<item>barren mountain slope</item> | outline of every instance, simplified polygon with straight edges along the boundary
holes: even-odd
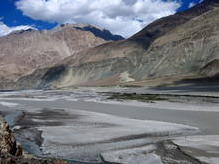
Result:
[[[110,40],[119,39],[123,39],[119,36],[115,36],[108,32],[109,37],[106,39],[101,37],[101,33],[106,32],[96,27],[89,25],[74,25],[66,24],[49,31],[34,31],[36,30],[18,31],[13,33],[7,36],[0,38],[0,77],[6,79],[13,80],[23,75],[30,73],[37,68],[37,69],[50,66],[54,64],[68,56],[73,55],[78,52],[85,49],[93,47],[106,42]]]
[[[16,87],[21,88],[64,87],[76,85],[112,85],[130,82],[141,81],[147,79],[153,79],[167,77],[171,78],[175,76],[179,79],[179,77],[191,76],[195,78],[203,75],[202,69],[212,61],[219,58],[219,0],[206,0],[200,4],[184,12],[160,19],[149,25],[144,29],[132,37],[127,40],[108,43],[77,53],[73,56],[67,58],[54,67],[38,70],[34,73],[28,76],[22,78],[16,83]]]

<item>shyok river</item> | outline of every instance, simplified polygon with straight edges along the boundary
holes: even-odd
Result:
[[[106,162],[117,163],[137,163],[141,164],[154,163],[170,163],[174,161],[188,161],[188,163],[202,162],[213,163],[219,163],[219,96],[218,92],[180,92],[176,90],[152,90],[145,88],[118,88],[81,88],[69,90],[36,90],[22,91],[0,92],[0,114],[4,116],[13,130],[17,139],[22,145],[26,151],[40,157],[51,157],[67,159],[76,163],[102,163]],[[146,101],[123,99],[113,99],[113,96],[122,93],[146,94],[161,95],[167,97],[166,99]],[[184,157],[178,149],[172,150],[171,146],[177,145],[183,153],[189,155]],[[172,151],[175,157],[167,154]],[[163,152],[166,152],[166,156]]]

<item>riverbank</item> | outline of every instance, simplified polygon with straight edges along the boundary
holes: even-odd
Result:
[[[8,123],[0,115],[0,163],[3,164],[14,164],[12,163],[21,164],[63,164],[67,164],[67,161],[55,159],[49,159],[37,158],[36,156],[29,154],[28,154],[23,150],[22,145],[19,144],[16,139],[14,135],[9,127]]]

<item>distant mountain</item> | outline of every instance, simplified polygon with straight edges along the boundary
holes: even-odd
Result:
[[[141,31],[128,39],[107,43],[75,53],[73,56],[69,56],[52,67],[45,68],[36,70],[33,74],[20,78],[11,88],[56,88],[69,87],[77,85],[88,86],[117,85],[121,84],[125,85],[148,84],[147,81],[151,81],[152,85],[165,83],[167,80],[174,81],[185,78],[197,78],[210,76],[209,71],[217,67],[217,59],[219,59],[219,0],[206,0],[186,11],[157,20],[146,27]],[[216,70],[213,74],[217,74]]]
[[[36,69],[52,66],[54,64],[69,56],[73,56],[77,53],[88,48],[94,47],[101,44],[118,39],[118,36],[115,36],[108,32],[107,40],[100,36],[105,35],[106,31],[90,25],[84,25],[83,28],[89,27],[93,30],[81,30],[82,25],[73,24],[75,25],[68,24],[68,25],[57,27],[51,30],[39,31],[32,29],[20,30],[14,31],[8,35],[0,38],[0,81],[14,81],[23,76],[31,73]],[[97,31],[97,35],[96,33],[92,31]]]
[[[118,35],[113,35],[109,30],[98,28],[100,27],[90,25],[86,25],[82,24],[83,25],[76,25],[74,28],[84,31],[88,31],[93,33],[96,36],[108,41],[113,41],[124,40],[124,38],[122,36]]]

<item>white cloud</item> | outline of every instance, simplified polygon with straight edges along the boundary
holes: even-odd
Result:
[[[191,8],[198,4],[203,2],[205,0],[198,0],[200,1],[196,3],[194,2],[190,2],[188,8]]]
[[[19,26],[9,27],[2,22],[0,22],[0,37],[3,36],[7,35],[14,31],[22,30],[35,29],[37,29],[31,26],[23,25]]]
[[[189,8],[190,8],[196,5],[196,3],[192,2],[189,4]]]
[[[63,23],[86,23],[101,26],[112,31],[114,33],[122,35],[127,37],[133,34],[142,29],[142,28],[156,19],[175,13],[177,8],[180,7],[179,2],[169,0],[165,2],[161,0],[20,0],[16,2],[17,8],[22,11],[24,15],[31,17],[32,19],[52,22]]]

